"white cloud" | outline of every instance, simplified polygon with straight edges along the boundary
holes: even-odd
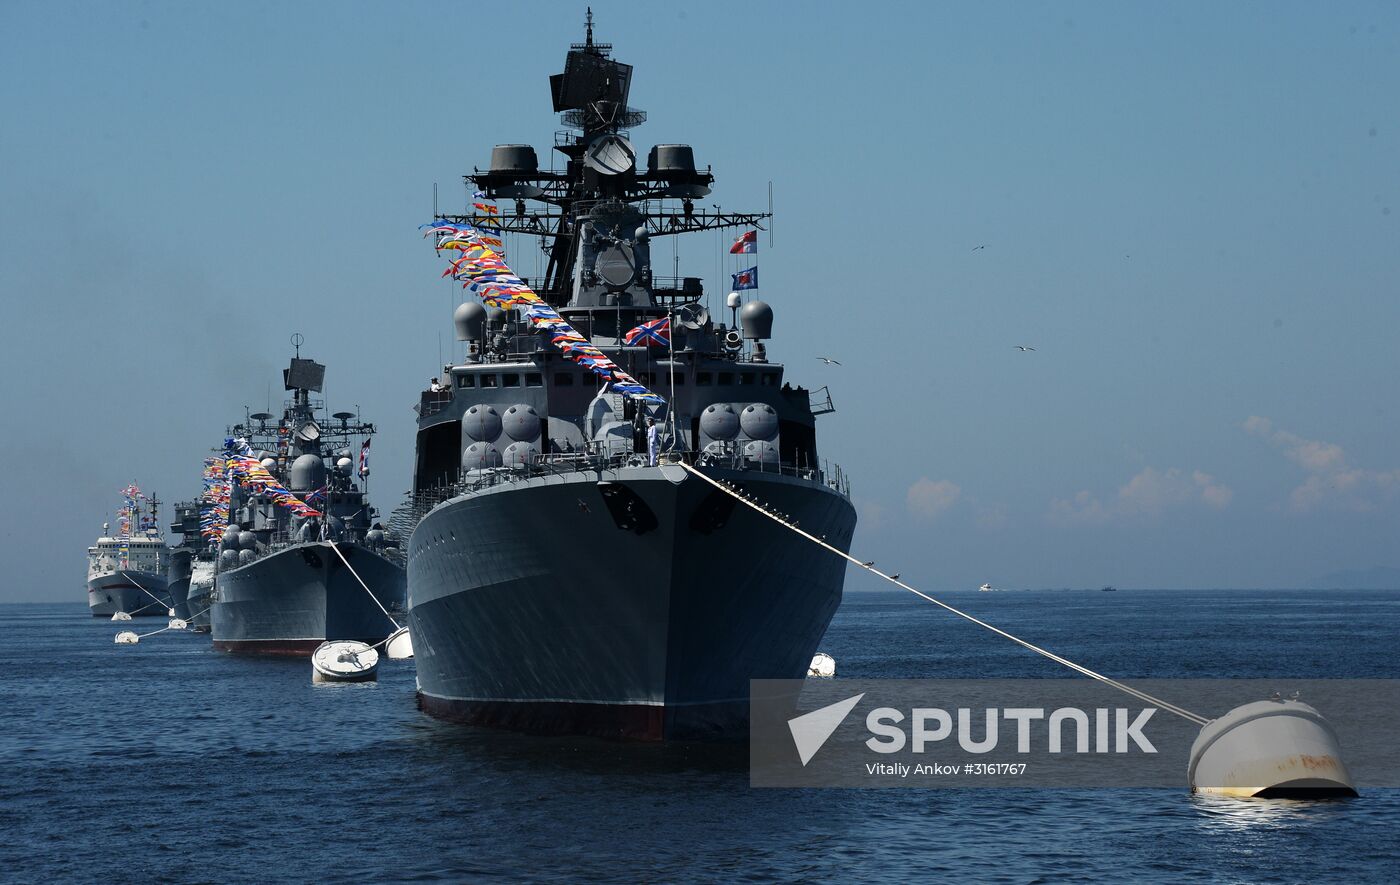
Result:
[[[1359,511],[1373,510],[1381,501],[1400,493],[1400,468],[1379,471],[1356,468],[1349,465],[1343,448],[1336,443],[1307,439],[1288,431],[1276,428],[1270,419],[1260,416],[1250,416],[1241,424],[1244,430],[1263,439],[1310,475],[1289,494],[1289,509],[1301,514],[1323,506]]]
[[[961,493],[960,486],[948,480],[931,480],[923,476],[909,487],[906,498],[907,508],[912,515],[927,519],[934,519],[951,509],[958,500]]]
[[[1082,524],[1100,524],[1124,519],[1154,516],[1168,509],[1200,505],[1217,510],[1225,508],[1233,498],[1233,491],[1209,474],[1199,470],[1189,471],[1173,467],[1163,471],[1149,466],[1140,471],[1118,489],[1116,496],[1103,501],[1091,491],[1083,490],[1068,499],[1056,499],[1051,502],[1049,521],[1063,525]]]

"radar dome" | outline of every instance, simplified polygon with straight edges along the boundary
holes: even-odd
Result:
[[[236,550],[238,546],[240,532],[238,528],[234,526],[229,526],[225,530],[221,539],[221,545],[224,550]]]
[[[293,462],[289,472],[289,485],[291,490],[295,492],[308,492],[319,488],[325,484],[325,466],[322,458],[318,455],[308,453],[300,456]]]
[[[238,563],[238,550],[226,549],[221,552],[219,560],[219,568],[226,569],[236,567]]]
[[[533,146],[525,144],[500,144],[493,147],[491,159],[490,171],[494,173],[505,173],[531,175],[537,172],[538,168],[537,154]]]
[[[255,550],[257,542],[256,535],[250,531],[241,531],[238,536],[238,546],[243,550]]]
[[[456,330],[456,340],[461,341],[478,340],[483,337],[487,316],[487,309],[478,302],[470,301],[459,305],[454,312],[453,319]]]
[[[266,458],[261,460],[261,466],[270,473],[274,472],[276,467],[277,463],[275,458]]]
[[[745,339],[770,339],[774,314],[771,307],[761,300],[753,300],[744,305],[739,312],[739,317]]]
[[[349,476],[353,467],[353,462],[351,458],[347,457],[342,457],[336,460],[336,469],[343,475]]]
[[[257,557],[256,553],[252,550],[245,550],[247,549],[238,551],[237,556],[237,564],[241,566],[252,563]]]

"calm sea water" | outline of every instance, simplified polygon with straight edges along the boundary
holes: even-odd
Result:
[[[0,878],[15,881],[255,881],[533,879],[685,880],[852,879],[868,880],[1241,882],[1400,881],[1400,790],[1377,790],[1345,802],[1246,802],[1193,799],[1183,790],[1051,791],[996,789],[789,791],[749,789],[746,749],[537,738],[444,725],[414,708],[412,663],[386,662],[377,685],[312,686],[307,661],[240,659],[212,651],[207,637],[162,632],[133,647],[113,646],[119,625],[90,618],[75,604],[0,606],[0,768]],[[1105,673],[1126,677],[1313,677],[1400,678],[1400,592],[1124,591],[946,594],[991,621]],[[1059,668],[911,597],[850,593],[823,645],[847,677],[1062,677]],[[137,631],[155,630],[162,622],[141,619]]]

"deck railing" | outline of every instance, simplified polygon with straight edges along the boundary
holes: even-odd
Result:
[[[607,454],[600,451],[583,450],[575,452],[540,454],[520,463],[491,468],[459,471],[457,480],[407,494],[404,503],[396,509],[390,523],[402,543],[421,519],[436,506],[461,495],[547,476],[569,476],[591,472],[600,479],[617,477],[617,472],[624,467],[638,467],[647,465],[647,457],[634,453]],[[659,456],[658,464],[683,462],[702,467],[710,466],[768,475],[788,476],[826,486],[849,500],[851,493],[850,479],[838,463],[823,460],[810,465],[782,462],[768,462],[746,456],[737,450],[716,452],[664,452]]]

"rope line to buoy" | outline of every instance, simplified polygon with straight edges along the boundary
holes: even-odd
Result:
[[[401,627],[373,593],[364,581],[360,577],[348,560],[339,549],[337,542],[329,542],[329,544],[349,570],[375,603],[385,615],[394,625],[396,630],[401,629]]]
[[[144,593],[156,601],[162,609],[169,610],[166,602],[153,594],[133,578],[125,571],[121,571],[122,576],[128,579]],[[146,606],[142,606],[138,611],[144,610],[144,608],[149,606],[149,602]]]
[[[1211,720],[1087,668],[1009,633],[922,592],[898,579],[875,568],[871,564],[861,561],[790,523],[763,505],[751,500],[723,483],[708,476],[693,466],[682,461],[679,466],[759,513],[850,562],[950,612],[1088,677],[1101,682],[1199,725],[1204,725]]]

